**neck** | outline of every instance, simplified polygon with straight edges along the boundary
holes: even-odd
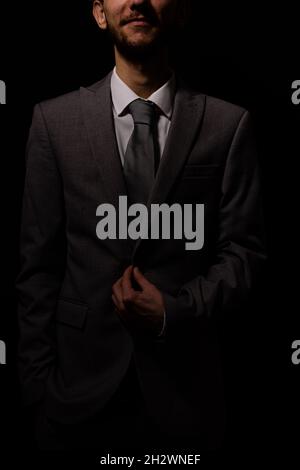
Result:
[[[118,50],[115,48],[116,71],[118,75],[127,85],[130,88],[140,97],[146,99],[166,82],[171,77],[172,71],[168,63],[166,50],[157,56],[148,59],[141,63],[137,63],[129,60],[120,54]]]

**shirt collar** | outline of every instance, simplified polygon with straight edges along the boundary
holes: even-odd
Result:
[[[133,101],[142,97],[140,97],[123,82],[116,72],[116,67],[114,67],[111,79],[111,92],[113,105],[116,113],[119,117],[123,113],[126,107]],[[153,101],[168,118],[171,119],[173,105],[173,101],[175,93],[175,85],[176,81],[174,71],[171,78],[161,87],[149,96],[147,100]]]

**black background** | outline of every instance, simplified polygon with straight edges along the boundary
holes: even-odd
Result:
[[[300,339],[300,327],[298,301],[299,238],[298,231],[298,160],[300,156],[300,107],[291,103],[291,83],[300,77],[299,51],[297,51],[297,12],[286,5],[277,9],[274,5],[267,13],[252,4],[251,8],[242,3],[233,11],[215,4],[208,6],[195,1],[193,15],[187,31],[174,45],[173,60],[187,82],[203,92],[233,102],[249,109],[254,117],[263,180],[265,213],[267,225],[269,261],[259,300],[245,315],[225,320],[221,337],[223,342],[228,404],[231,414],[227,450],[237,454],[245,447],[253,457],[261,453],[266,461],[281,456],[286,460],[296,454],[300,433],[299,376],[300,368],[291,364],[291,345],[294,339]],[[0,6],[0,79],[5,81],[7,86],[7,105],[0,107],[0,153],[1,157],[0,214],[1,219],[0,339],[7,343],[7,366],[0,366],[0,420],[2,430],[1,451],[15,452],[19,450],[31,452],[27,429],[20,407],[15,358],[17,338],[16,299],[14,284],[18,269],[18,243],[23,186],[25,146],[31,120],[33,104],[95,82],[104,76],[113,66],[112,48],[106,36],[99,31],[92,17],[90,1],[86,0],[67,2],[52,0],[51,2],[27,1]]]

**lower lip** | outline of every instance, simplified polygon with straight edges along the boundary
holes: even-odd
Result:
[[[146,21],[132,21],[127,24],[129,24],[137,26],[149,26],[150,24]]]

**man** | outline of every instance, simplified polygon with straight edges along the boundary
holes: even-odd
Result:
[[[36,410],[39,441],[42,448],[75,448],[102,445],[106,436],[108,443],[143,444],[197,444],[200,449],[217,448],[222,444],[225,424],[222,374],[216,327],[218,318],[243,307],[248,300],[265,258],[259,175],[249,113],[242,108],[187,89],[168,63],[168,43],[185,23],[187,2],[178,0],[93,0],[93,14],[100,28],[109,31],[114,41],[116,68],[102,80],[87,88],[36,105],[28,142],[21,236],[21,270],[17,280],[20,326],[20,369],[24,403]],[[124,195],[130,205],[128,221],[134,222],[134,204],[142,204],[150,210],[156,203],[192,208],[192,215],[200,220],[197,208],[204,206],[204,244],[202,248],[187,250],[185,237],[136,237],[127,235],[107,237],[99,228],[99,218],[113,206],[117,211]],[[170,234],[178,221],[170,218]]]

